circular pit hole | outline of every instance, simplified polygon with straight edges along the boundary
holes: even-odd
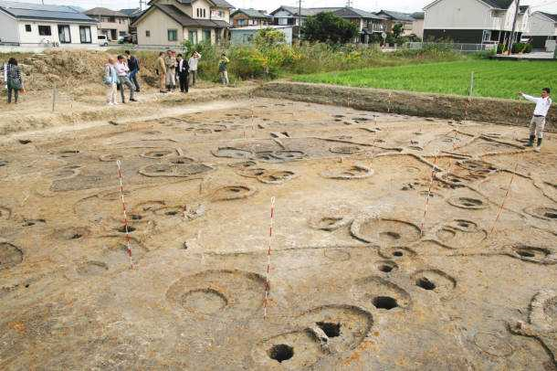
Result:
[[[421,288],[428,291],[433,290],[437,287],[436,286],[434,282],[425,277],[421,277],[423,278],[419,278],[416,282],[416,285]]]
[[[376,296],[372,301],[373,305],[378,309],[383,309],[390,310],[395,308],[399,306],[396,299],[391,297],[385,296]]]
[[[269,358],[270,358],[277,361],[277,362],[281,363],[290,359],[294,356],[294,350],[291,346],[284,344],[277,344],[268,350],[268,354]]]
[[[341,327],[341,323],[323,322],[317,322],[316,324],[327,336],[327,337],[331,338],[340,336],[341,330],[340,332]]]

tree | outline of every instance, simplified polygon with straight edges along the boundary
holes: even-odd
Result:
[[[255,34],[254,39],[254,43],[258,48],[269,47],[273,47],[286,42],[286,37],[284,33],[279,30],[274,29],[269,27],[270,28],[265,28],[260,30]]]
[[[304,39],[314,42],[323,42],[332,44],[352,42],[356,37],[358,32],[357,26],[351,22],[337,16],[330,12],[324,12],[307,18],[302,27],[302,32]]]
[[[401,36],[404,30],[404,28],[403,24],[399,23],[399,24],[394,25],[392,31],[394,38],[397,39]]]

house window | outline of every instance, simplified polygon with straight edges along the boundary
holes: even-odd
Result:
[[[80,29],[80,42],[83,43],[92,43],[91,33],[91,29],[90,26],[80,26],[79,31]]]
[[[126,31],[119,31],[119,36],[125,36],[127,34]]]
[[[151,35],[150,30],[146,30],[146,37],[150,37]]]
[[[486,41],[490,41],[491,39],[491,30],[484,30],[483,33],[483,39],[484,43]]]
[[[247,20],[245,19],[239,19],[238,21],[238,25],[241,26],[246,26],[247,24]]]
[[[114,17],[109,17],[108,20],[109,23],[114,23],[116,22],[116,18]]]
[[[62,43],[71,43],[71,36],[70,29],[69,25],[58,25],[58,29],[59,41]]]
[[[211,30],[203,30],[203,41],[207,41],[210,42],[211,40]]]
[[[196,9],[197,15],[197,17],[200,17],[200,12],[201,14],[200,10],[202,10],[198,8]]]
[[[31,25],[27,24],[25,26],[25,31],[27,32],[31,32],[32,30]]]
[[[206,18],[206,9],[203,9],[203,18]]]
[[[218,16],[221,18],[225,17],[224,16],[224,12],[222,11],[218,11]]]
[[[39,35],[44,36],[51,36],[51,26],[42,26],[38,25]]]
[[[198,40],[197,34],[197,30],[189,30],[188,35],[189,37],[189,41],[193,44],[197,44]]]
[[[172,41],[173,42],[178,40],[178,31],[175,29],[170,29],[167,31],[168,35],[168,41]]]

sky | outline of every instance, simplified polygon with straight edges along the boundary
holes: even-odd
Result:
[[[352,6],[358,8],[369,11],[378,11],[382,9],[409,12],[421,11],[424,6],[434,0],[352,0]],[[134,8],[139,6],[139,0],[44,0],[44,4],[73,5],[87,9],[99,6],[113,9],[130,8]],[[226,0],[236,7],[264,9],[270,12],[282,5],[297,6],[299,0]],[[521,4],[534,6],[535,11],[543,11],[557,13],[557,0],[523,0]],[[302,6],[307,7],[317,7],[340,6],[345,6],[348,0],[302,0]],[[42,0],[25,0],[21,2],[37,3],[41,3]]]

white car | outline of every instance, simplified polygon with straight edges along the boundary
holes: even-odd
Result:
[[[109,41],[107,36],[105,35],[98,35],[98,42],[100,46],[107,46],[109,45]]]

